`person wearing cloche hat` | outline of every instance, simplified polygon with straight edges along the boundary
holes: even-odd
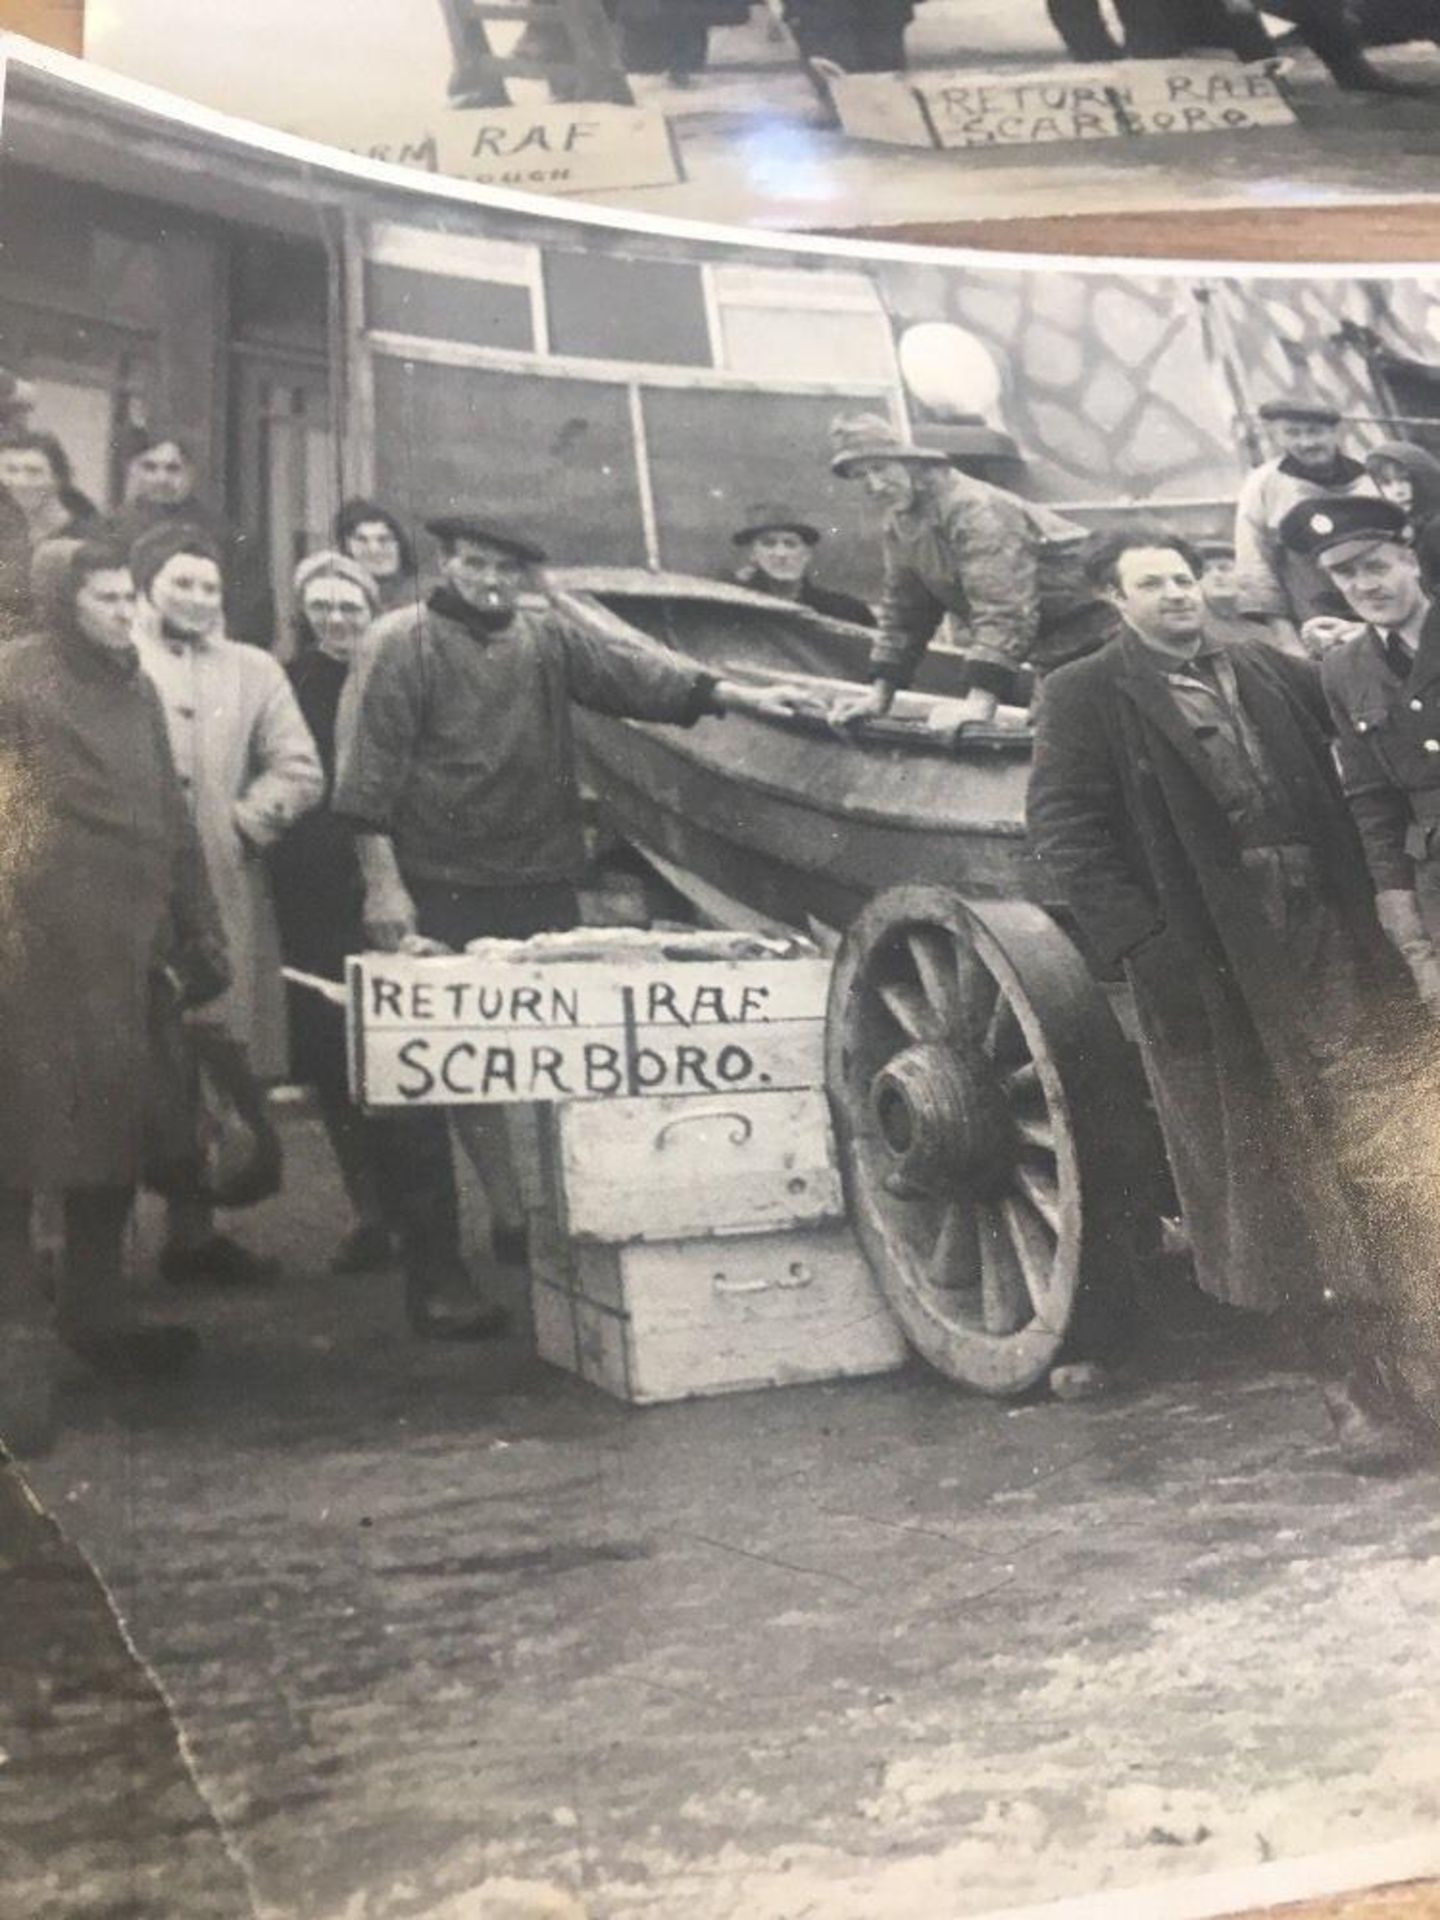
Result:
[[[907,686],[942,620],[948,621],[953,646],[964,656],[967,685],[961,721],[989,720],[1002,699],[1016,699],[1022,668],[1052,666],[1090,650],[1110,632],[1112,617],[1085,587],[1077,565],[1084,532],[1056,512],[953,468],[945,453],[912,441],[881,414],[840,415],[831,423],[832,472],[861,483],[871,501],[883,511],[884,586],[867,692],[840,700],[831,715],[839,727],[888,710],[898,689]]]
[[[364,931],[370,946],[394,952],[428,941],[459,949],[480,938],[520,938],[574,926],[586,857],[570,709],[572,702],[611,714],[682,726],[735,710],[772,716],[792,711],[794,695],[719,679],[663,649],[615,646],[612,635],[557,605],[547,592],[540,544],[484,514],[444,513],[426,524],[441,548],[440,583],[425,600],[382,616],[368,636],[340,717],[335,811],[354,831],[362,878]],[[385,1158],[411,1328],[426,1338],[489,1338],[505,1330],[506,1315],[479,1302],[461,1254],[458,1206],[445,1113],[430,1107],[387,1116]],[[524,1216],[501,1113],[477,1108],[465,1142],[487,1192],[496,1260],[523,1257]]]
[[[1382,925],[1405,960],[1426,1003],[1440,1013],[1440,849],[1435,845],[1440,824],[1440,613],[1428,593],[1403,507],[1384,499],[1343,494],[1306,500],[1291,510],[1279,530],[1288,548],[1317,564],[1361,627],[1321,660],[1321,679],[1336,729],[1336,753],[1345,794],[1363,843]]]
[[[1363,462],[1343,451],[1340,413],[1335,405],[1315,390],[1297,387],[1268,396],[1256,410],[1277,451],[1245,477],[1237,500],[1235,534],[1239,612],[1266,625],[1273,643],[1296,655],[1304,651],[1299,633],[1308,619],[1331,611],[1326,580],[1310,556],[1287,547],[1280,537],[1280,524],[1295,505],[1322,496],[1377,493]]]
[[[822,537],[819,529],[787,505],[767,502],[749,507],[731,541],[744,555],[735,577],[738,583],[754,591],[802,605],[831,619],[872,627],[875,623],[871,609],[860,599],[820,584],[813,576],[813,562]]]

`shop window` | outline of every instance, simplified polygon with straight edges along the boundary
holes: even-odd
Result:
[[[710,367],[712,353],[701,269],[691,264],[609,257],[597,251],[579,253],[555,252],[545,255],[545,277],[551,352],[560,355],[628,363]]]
[[[890,385],[896,382],[895,348],[891,326],[873,282],[863,274],[717,265],[709,270],[715,317],[719,363],[724,371],[758,381]]]
[[[383,224],[371,230],[365,269],[365,320],[370,331],[519,351],[534,351],[540,343],[541,328],[537,319],[538,261],[534,249],[503,242]]]

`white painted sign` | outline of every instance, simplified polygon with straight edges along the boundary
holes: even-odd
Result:
[[[350,959],[347,974],[352,1093],[367,1108],[611,1099],[657,1094],[722,1094],[815,1087],[823,1082],[824,1021],[830,962],[818,957],[742,960],[679,959],[636,952],[619,959],[557,959],[537,963],[467,955],[426,958],[369,954]]]
[[[1228,60],[1126,61],[1015,74],[986,74],[963,70],[906,78],[899,75],[839,77],[832,83],[833,97],[846,131],[856,138],[950,150],[1166,135],[1223,133],[1294,124],[1294,113],[1272,75]]]
[[[584,193],[676,184],[682,179],[677,148],[664,115],[655,110],[603,103],[574,105],[539,103],[533,106],[493,108],[440,107],[433,112],[362,125],[354,114],[341,123],[308,123],[297,130],[379,160],[488,185],[548,194]]]
[[[1194,60],[1178,62],[1139,61],[1122,63],[1112,70],[1112,85],[1124,130],[1134,134],[1169,134],[1231,132],[1295,124],[1294,112],[1275,78],[1262,69],[1243,66],[1236,62]]]

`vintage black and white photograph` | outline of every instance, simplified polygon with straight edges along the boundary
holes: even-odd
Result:
[[[201,11],[189,0],[87,0],[85,53],[111,69],[262,123],[470,180],[698,219],[805,230],[1190,208],[1293,207],[1417,199],[1433,190],[1440,153],[1440,0],[908,0],[389,0],[213,0]]]
[[[931,1920],[1227,1915],[1440,1874],[1440,1312],[1440,612],[1440,275],[1093,263],[1020,267],[974,254],[702,234],[591,211],[558,213],[213,118],[9,40],[0,182],[0,1909],[28,1920]]]

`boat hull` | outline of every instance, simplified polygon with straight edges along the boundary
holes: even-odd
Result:
[[[671,872],[687,873],[764,921],[803,928],[812,921],[842,929],[869,898],[889,885],[922,881],[947,886],[978,899],[1031,897],[1036,870],[1023,830],[1029,737],[1012,733],[947,748],[932,740],[872,744],[837,737],[823,726],[790,727],[738,714],[703,719],[690,729],[663,727],[576,710],[584,773],[616,831]],[[836,638],[835,623],[795,620],[793,610],[747,595],[708,601],[694,582],[673,598],[606,590],[597,582],[588,589],[607,611],[707,668],[771,675],[837,664],[825,651]],[[838,629],[840,640],[868,646],[862,630]]]

